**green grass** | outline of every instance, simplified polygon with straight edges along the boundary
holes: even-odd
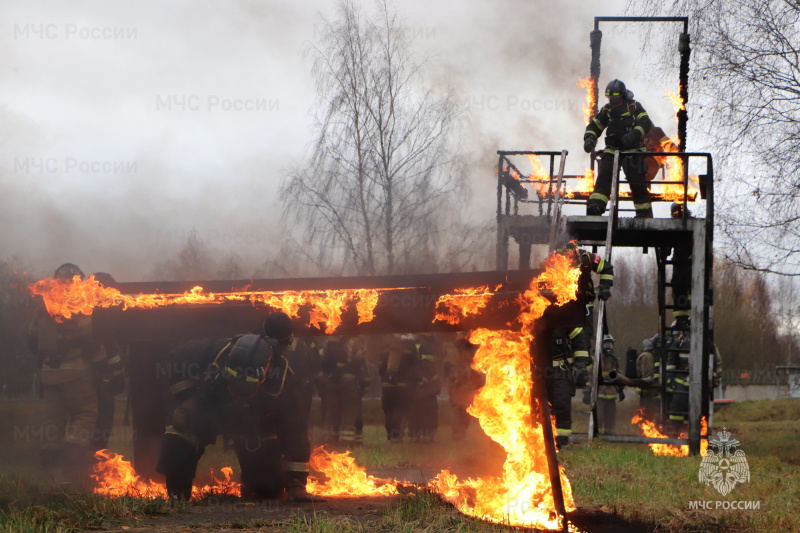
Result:
[[[594,442],[591,447],[584,444],[571,445],[559,454],[570,480],[578,508],[607,511],[633,523],[643,524],[647,530],[662,532],[777,531],[800,531],[800,482],[799,428],[800,400],[765,400],[731,404],[715,414],[715,433],[724,427],[736,435],[749,462],[750,482],[738,485],[725,497],[697,480],[701,457],[678,458],[654,456],[646,445]],[[36,443],[12,438],[14,425],[29,419],[38,406],[0,402],[0,445],[5,452],[0,461],[0,503],[0,533],[73,532],[131,524],[145,515],[174,515],[187,509],[170,508],[166,501],[62,494],[46,484],[36,465]],[[515,529],[486,523],[464,516],[432,494],[423,492],[407,495],[385,508],[382,515],[366,518],[298,513],[288,518],[230,520],[208,527],[213,530],[344,532],[470,532],[511,531]],[[472,426],[464,443],[451,443],[447,425],[441,426],[437,444],[388,442],[379,423],[365,427],[365,445],[352,450],[357,462],[378,477],[399,477],[406,474],[432,475],[448,466],[461,476],[496,473],[503,460],[502,450],[484,435],[476,425]],[[690,510],[689,501],[760,501],[760,510]],[[235,456],[218,445],[209,448],[199,471],[208,466],[235,465]],[[627,405],[619,411],[619,432],[631,432]],[[112,442],[112,448],[130,455],[130,442]],[[584,417],[582,413],[574,415],[577,426]],[[213,506],[215,502],[199,502],[193,505]]]

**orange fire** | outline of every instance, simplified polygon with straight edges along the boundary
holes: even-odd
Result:
[[[532,325],[551,303],[541,290],[554,291],[557,306],[574,299],[579,272],[566,257],[557,254],[549,257],[545,264],[546,271],[535,279],[521,298],[525,308],[520,316],[523,325],[522,332],[479,329],[471,333],[470,342],[480,345],[473,359],[472,368],[486,374],[486,385],[478,391],[468,410],[479,422],[485,433],[502,446],[507,454],[502,474],[498,477],[459,480],[446,469],[428,484],[462,512],[488,521],[518,526],[559,529],[562,518],[557,515],[548,472],[542,427],[534,422],[541,406],[532,404],[532,384],[530,349]],[[562,467],[561,481],[567,510],[575,510],[570,484]]]
[[[99,462],[93,467],[96,474],[92,476],[97,482],[97,486],[94,490],[95,493],[112,497],[130,496],[151,499],[168,498],[166,484],[150,480],[144,481],[136,473],[130,462],[125,460],[122,456],[105,449],[97,451],[95,455]],[[224,495],[241,496],[241,484],[231,480],[234,471],[229,467],[223,467],[221,471],[224,477],[218,479],[212,468],[211,477],[215,480],[213,484],[200,487],[196,486],[192,488],[192,498],[199,499],[212,495]]]
[[[667,438],[667,436],[660,432],[654,423],[643,418],[643,410],[639,409],[635,413],[631,421],[632,424],[637,424],[643,436],[655,438]],[[649,446],[655,455],[667,456],[684,457],[689,456],[689,445],[677,445],[650,443]],[[701,420],[701,435],[708,435],[708,423],[704,416]],[[708,447],[708,443],[706,439],[701,439],[701,455],[705,455]],[[683,439],[688,438],[688,434],[684,432],[678,437]]]
[[[684,174],[684,160],[677,157],[659,158],[661,162],[666,164],[667,171],[665,181],[674,183],[657,185],[661,188],[661,198],[666,201],[678,201],[682,202],[684,198],[684,188],[683,184]],[[678,93],[668,89],[664,92],[670,99],[676,112],[686,109],[685,103]],[[695,175],[690,175],[688,186],[690,190],[688,192],[688,201],[695,201],[698,196],[699,188],[699,178]],[[678,152],[678,140],[677,135],[672,139],[662,140],[661,144],[664,152]]]
[[[435,306],[436,309],[445,308],[437,312],[433,321],[439,320],[444,321],[450,324],[460,324],[461,318],[477,314],[488,305],[489,301],[500,286],[491,289],[487,286],[481,286],[472,288],[456,289],[454,294],[448,294],[440,296]]]
[[[577,85],[586,90],[586,101],[582,109],[585,124],[589,122],[593,115],[593,111],[596,107],[597,104],[595,94],[597,83],[595,79],[590,77],[585,79],[579,78]]]
[[[30,284],[29,289],[32,294],[42,296],[48,312],[59,320],[68,319],[75,314],[91,315],[95,308],[121,307],[125,309],[134,308],[147,308],[191,304],[220,304],[227,301],[239,301],[268,306],[286,312],[289,316],[298,317],[301,306],[310,306],[310,324],[322,329],[324,324],[326,333],[331,334],[341,323],[341,315],[347,305],[354,301],[359,317],[359,323],[372,321],[381,289],[366,289],[311,291],[285,291],[281,292],[237,290],[232,292],[206,293],[199,285],[181,294],[146,294],[132,295],[122,294],[118,289],[104,286],[92,277],[85,280],[76,275],[71,281],[49,278]]]
[[[358,466],[349,451],[342,453],[325,451],[323,445],[314,449],[309,463],[311,468],[322,473],[327,477],[327,481],[323,482],[316,479],[313,475],[309,477],[307,489],[310,493],[326,496],[352,496],[391,495],[398,494],[397,482],[393,480],[376,478],[367,474],[363,468]]]
[[[546,197],[549,193],[551,177],[549,172],[545,168],[538,156],[529,153],[528,158],[532,169],[528,179],[532,180],[534,188],[539,196],[540,197]]]

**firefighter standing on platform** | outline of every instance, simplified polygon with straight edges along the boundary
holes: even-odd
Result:
[[[90,476],[94,459],[93,437],[97,432],[98,409],[98,383],[102,378],[110,375],[107,356],[103,346],[92,340],[92,317],[79,314],[67,319],[53,318],[42,307],[31,324],[28,338],[30,350],[42,360],[41,379],[44,399],[42,434],[45,440],[40,451],[42,465],[58,483],[67,483],[79,490],[87,490],[91,484]],[[65,284],[72,284],[76,277],[82,281],[85,276],[80,268],[70,263],[66,263],[55,269],[54,278]]]
[[[633,99],[633,93],[627,90],[625,84],[618,79],[614,79],[607,85],[605,94],[609,101],[590,121],[586,128],[584,136],[584,149],[588,154],[594,151],[599,136],[606,130],[606,145],[598,167],[597,177],[593,193],[588,197],[586,214],[590,216],[603,215],[610,197],[614,162],[614,151],[620,150],[620,164],[630,186],[637,218],[652,218],[653,214],[650,194],[646,178],[646,158],[628,155],[632,153],[646,151],[644,137],[654,125],[641,104]]]
[[[279,498],[284,486],[290,499],[299,502],[322,501],[306,491],[310,450],[307,395],[302,382],[286,356],[287,347],[292,342],[292,322],[286,313],[274,312],[265,318],[262,335],[245,334],[229,339],[208,339],[188,344],[175,355],[176,360],[170,386],[176,402],[171,424],[164,433],[157,471],[165,475],[169,497],[185,499],[190,498],[197,464],[207,445],[214,443],[219,434],[232,441],[241,467],[242,494],[259,498]]]

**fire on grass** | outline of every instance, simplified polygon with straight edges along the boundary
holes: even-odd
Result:
[[[324,480],[318,479],[313,475],[309,477],[307,490],[311,493],[326,496],[349,496],[392,495],[398,493],[397,485],[406,485],[406,483],[388,479],[382,479],[366,474],[365,470],[357,465],[350,453],[327,452],[323,447],[314,448],[309,462],[312,469],[322,475]],[[97,483],[94,493],[115,497],[127,496],[154,499],[168,497],[166,484],[150,480],[143,480],[137,474],[131,463],[122,456],[108,450],[100,450],[95,454],[98,461],[94,468],[95,472],[93,476]],[[241,496],[241,484],[233,480],[233,469],[229,467],[222,467],[220,476],[212,469],[210,473],[213,483],[202,486],[194,486],[192,490],[192,498],[197,500],[216,495]]]
[[[642,436],[656,438],[667,438],[652,421],[646,420],[643,416],[643,409],[638,409],[630,422],[639,426]],[[649,446],[654,455],[682,457],[689,457],[689,445],[678,445],[650,443]],[[701,446],[700,455],[704,457],[708,448],[708,443],[707,439],[701,439],[700,444]],[[708,425],[704,416],[701,421],[701,435],[707,436],[708,432]],[[680,434],[678,438],[684,439],[688,438],[688,434],[684,432]]]
[[[548,471],[543,428],[533,421],[540,419],[542,406],[532,400],[533,384],[530,349],[533,325],[553,302],[543,293],[548,290],[555,298],[555,306],[575,299],[579,271],[569,258],[556,254],[546,259],[544,272],[534,279],[519,299],[521,331],[494,331],[479,329],[471,333],[470,340],[480,346],[474,357],[473,367],[486,375],[486,384],[479,392],[469,409],[489,436],[503,446],[507,454],[502,473],[496,477],[460,480],[445,469],[428,484],[429,489],[435,491],[465,514],[493,522],[519,526],[560,529],[562,518],[558,515]],[[334,496],[385,495],[396,494],[402,482],[370,477],[348,453],[328,452],[318,447],[313,453],[310,462],[313,469],[323,474],[325,482],[310,476],[308,490],[314,494]],[[105,451],[97,456],[101,461],[96,467],[98,486],[96,492],[113,496],[132,495],[153,498],[166,496],[164,484],[140,479],[127,461],[115,454]],[[479,313],[491,291],[487,286],[440,297],[437,307],[440,311],[436,319],[457,324],[458,317]],[[213,494],[240,494],[240,485],[231,480],[232,470],[225,467],[222,479],[214,475],[214,485],[193,489],[193,497],[198,498]],[[559,467],[565,506],[568,511],[575,509],[569,481],[563,469]]]
[[[479,329],[471,333],[469,341],[480,346],[475,354],[472,367],[486,375],[486,383],[467,410],[477,418],[483,430],[506,450],[507,455],[501,476],[461,480],[445,470],[428,484],[463,513],[493,522],[516,526],[559,529],[562,518],[557,514],[547,464],[542,427],[532,423],[542,406],[532,402],[532,383],[530,346],[534,322],[540,318],[551,303],[541,292],[542,287],[551,290],[556,296],[556,305],[561,305],[575,298],[579,271],[563,255],[550,255],[545,264],[545,270],[522,296],[521,331],[494,331]],[[575,508],[570,485],[563,468],[559,467],[566,510],[571,511]]]

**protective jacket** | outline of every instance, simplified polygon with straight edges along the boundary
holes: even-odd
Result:
[[[611,153],[615,150],[628,151],[645,151],[645,136],[653,126],[651,119],[640,103],[632,99],[628,99],[618,106],[605,105],[600,110],[590,121],[585,130],[585,135],[590,135],[597,139],[605,129],[606,133],[605,140],[606,146],[604,152]],[[637,130],[639,134],[635,143],[627,146],[623,145],[622,137],[631,130]]]

